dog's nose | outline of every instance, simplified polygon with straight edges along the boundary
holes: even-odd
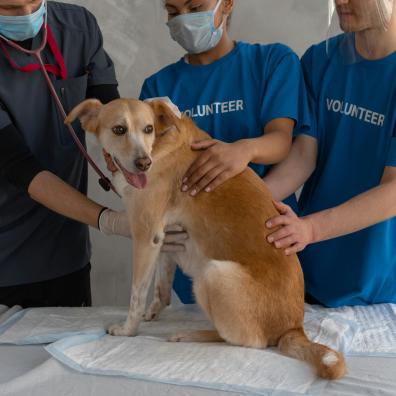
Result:
[[[143,171],[147,171],[150,167],[152,163],[151,159],[148,157],[142,157],[144,158],[139,158],[135,160],[135,165],[139,170]]]

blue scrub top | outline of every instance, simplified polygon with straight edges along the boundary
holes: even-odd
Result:
[[[167,95],[179,108],[183,113],[193,118],[197,125],[215,138],[227,142],[233,142],[241,139],[261,137],[266,124],[277,118],[289,118],[295,120],[297,129],[301,131],[309,130],[310,124],[308,105],[300,62],[296,54],[289,48],[281,44],[263,45],[238,42],[230,53],[209,65],[190,65],[183,59],[166,67],[149,78],[144,83],[140,97],[142,99]],[[175,290],[184,303],[193,302],[190,285],[182,273],[176,272]],[[266,165],[249,164],[262,178],[270,168]],[[290,205],[297,207],[294,195],[287,200]]]
[[[53,212],[31,199],[28,194],[10,183],[0,170],[0,287],[12,286],[45,281],[66,275],[79,270],[88,264],[91,254],[88,227]],[[30,150],[44,168],[54,173],[66,182],[86,195],[87,189],[87,162],[81,154],[66,128],[53,100],[41,71],[23,73],[11,67],[4,53],[0,50],[0,130],[12,124],[18,129]],[[48,6],[48,22],[63,56],[69,73],[68,80],[59,80],[51,73],[50,77],[67,113],[86,98],[87,87],[106,84],[117,84],[113,63],[104,51],[102,36],[94,16],[80,6],[49,1]],[[32,57],[7,47],[12,59],[20,66],[36,62]],[[56,64],[54,57],[47,45],[42,54],[44,63]],[[78,123],[74,124],[78,137],[84,142],[85,135]],[[41,32],[33,40],[32,48],[38,48],[41,42]]]
[[[316,126],[307,132],[318,141],[318,157],[316,170],[304,187],[299,203],[301,216],[337,206],[362,193],[379,185],[386,166],[396,166],[396,52],[381,60],[371,61],[362,59],[354,64],[345,64],[338,47],[343,35],[333,39],[330,44],[330,57],[326,53],[326,43],[312,46],[303,57],[302,61],[310,103]],[[307,292],[323,304],[330,307],[391,302],[396,303],[396,222],[394,218],[346,236],[308,246],[300,255]]]

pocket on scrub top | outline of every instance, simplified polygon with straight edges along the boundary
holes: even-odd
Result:
[[[56,90],[62,104],[67,115],[73,108],[86,99],[88,75],[86,74],[82,76],[65,80],[56,80]],[[59,128],[59,142],[62,147],[68,148],[77,147],[67,127],[65,125]],[[77,135],[81,141],[84,141],[84,133],[80,127],[79,123],[77,120],[73,125]],[[59,119],[63,125],[63,120],[60,114]]]

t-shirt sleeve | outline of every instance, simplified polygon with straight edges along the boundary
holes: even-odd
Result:
[[[289,49],[281,58],[273,61],[273,66],[269,68],[269,72],[264,79],[266,83],[262,92],[261,121],[264,126],[272,120],[279,118],[287,118],[295,120],[295,130],[304,131],[310,129],[311,124],[306,91],[300,61],[296,54]]]
[[[91,86],[108,84],[113,85],[118,85],[116,78],[115,70],[113,62],[106,52],[103,47],[103,37],[99,27],[95,18],[92,14],[86,11],[88,15],[87,19],[89,24],[90,39],[88,73],[89,71],[88,83],[88,87]]]
[[[159,96],[157,91],[155,90],[151,81],[149,80],[151,79],[146,79],[143,84],[139,98],[141,100],[145,100],[150,98],[157,97]]]
[[[306,129],[297,129],[296,127],[295,133],[296,135],[305,134],[317,139],[319,138],[316,112],[317,110],[317,95],[315,92],[313,78],[313,49],[312,47],[302,56],[301,62],[307,96],[308,110],[311,123],[311,127]]]

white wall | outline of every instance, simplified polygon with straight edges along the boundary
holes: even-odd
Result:
[[[164,66],[177,60],[183,53],[177,45],[169,38],[164,15],[161,9],[161,0],[69,0],[68,2],[83,5],[96,16],[104,34],[105,47],[115,63],[122,96],[137,97],[144,79]],[[327,0],[235,0],[236,4],[232,22],[231,32],[234,39],[259,43],[282,42],[289,45],[301,56],[311,43],[322,41],[325,36],[327,16]],[[129,301],[131,272],[131,255],[130,242],[123,238],[105,237],[98,232],[92,231],[93,256],[92,261],[92,282],[93,300],[95,305],[128,305]],[[120,202],[114,194],[102,192],[96,183],[97,177],[91,171],[89,195],[99,202],[113,208],[120,208]],[[94,158],[104,167],[99,148],[91,139],[89,149]]]

